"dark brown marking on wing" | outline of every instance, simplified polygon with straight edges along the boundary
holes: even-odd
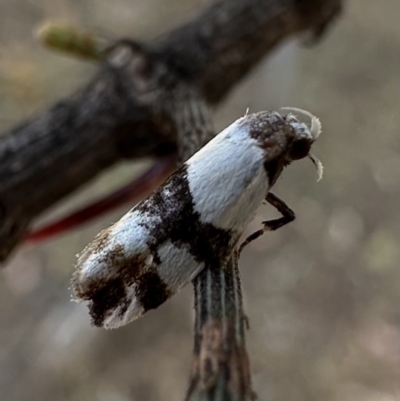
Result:
[[[139,287],[136,295],[139,301],[146,310],[155,308],[165,301],[171,295],[167,285],[159,278],[154,265],[145,265],[147,256],[142,254],[129,257],[128,258],[122,245],[116,245],[114,248],[105,254],[100,262],[105,262],[114,268],[106,272],[109,274],[101,278],[97,278],[85,284],[84,289],[80,288],[76,289],[78,296],[82,299],[89,300],[89,311],[94,325],[98,326],[102,326],[105,320],[116,308],[120,308],[119,316],[123,316],[130,304],[131,300],[127,293],[127,288],[134,283]]]
[[[92,322],[96,326],[102,326],[104,321],[112,311],[123,304],[125,311],[129,304],[129,300],[127,297],[125,286],[123,279],[119,277],[107,281],[102,285],[93,290],[92,294],[90,296],[91,301],[89,305],[89,309]]]
[[[96,292],[98,291],[108,284],[108,281],[120,276],[124,277],[120,273],[121,268],[124,264],[125,253],[122,245],[116,245],[112,250],[106,253],[103,257],[99,259],[99,263],[104,263],[110,264],[116,267],[116,270],[105,270],[103,275],[99,277],[97,275],[93,277],[89,276],[84,279],[81,278],[79,268],[74,273],[71,282],[74,294],[77,297],[84,300],[91,300]],[[86,260],[90,253],[85,250],[83,257],[79,259],[79,264],[82,265]],[[90,245],[94,248],[97,246],[95,241]],[[118,271],[118,275],[114,273]]]
[[[172,294],[165,282],[161,279],[156,271],[147,271],[147,272],[138,277],[136,281],[138,288],[136,295],[138,299],[143,307],[145,311],[156,308],[166,301]]]
[[[218,228],[209,223],[202,223],[200,214],[195,210],[187,176],[187,167],[184,165],[168,179],[166,183],[149,198],[140,205],[140,210],[147,213],[156,215],[161,218],[161,222],[154,227],[146,226],[150,231],[150,240],[148,245],[156,258],[157,249],[166,241],[169,240],[177,247],[186,247],[196,261],[200,263],[214,261],[216,262],[229,256],[233,234],[231,231]]]

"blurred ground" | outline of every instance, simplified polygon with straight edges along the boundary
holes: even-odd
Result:
[[[252,327],[247,336],[254,386],[260,400],[277,401],[400,401],[399,203],[400,181],[399,111],[400,107],[400,38],[398,25],[399,1],[351,0],[344,16],[321,44],[308,49],[291,42],[256,70],[235,92],[217,114],[217,126],[221,128],[243,114],[248,106],[253,111],[291,105],[308,109],[321,118],[324,131],[314,150],[325,166],[325,178],[316,185],[312,165],[306,160],[287,170],[274,189],[298,214],[293,224],[254,243],[247,249],[241,261],[246,310]],[[90,327],[86,308],[69,301],[68,287],[75,256],[99,230],[117,219],[125,210],[120,210],[85,228],[36,248],[21,249],[0,275],[0,401],[127,401],[180,400],[185,392],[191,364],[192,334],[192,291],[189,287],[161,308],[127,327],[114,331],[106,331]],[[2,131],[82,85],[93,73],[95,65],[71,60],[44,50],[33,40],[32,31],[42,19],[57,17],[103,33],[144,38],[160,33],[193,15],[205,5],[206,1],[116,0],[109,2],[98,0],[0,0],[0,127]],[[142,166],[126,165],[103,176],[71,202],[62,205],[54,213],[67,210],[75,204],[118,185]],[[264,206],[248,231],[254,230],[272,211]]]

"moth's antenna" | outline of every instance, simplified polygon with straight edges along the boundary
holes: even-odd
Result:
[[[322,179],[323,175],[323,166],[320,160],[313,155],[311,154],[308,155],[308,156],[313,163],[316,169],[317,175],[317,182],[318,182]]]
[[[247,107],[244,117],[248,116],[249,112],[249,107]]]
[[[311,123],[310,132],[314,141],[318,138],[321,133],[322,129],[322,126],[320,120],[315,116],[309,112],[305,110],[299,108],[291,107],[283,107],[280,109],[296,112],[304,115],[310,118],[311,119]]]

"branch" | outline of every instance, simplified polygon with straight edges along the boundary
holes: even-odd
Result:
[[[182,77],[194,83],[209,104],[218,104],[243,77],[267,54],[278,44],[290,37],[301,32],[309,31],[313,40],[319,39],[333,20],[340,14],[342,0],[231,0],[229,1],[218,1],[195,20],[167,35],[155,44],[157,51],[170,67],[177,71]]]
[[[186,401],[204,400],[215,401],[230,400],[234,401],[255,399],[255,395],[252,390],[249,363],[245,343],[244,325],[246,318],[243,312],[241,289],[237,255],[235,253],[229,261],[226,266],[207,266],[194,281],[195,296],[195,334],[193,367]]]

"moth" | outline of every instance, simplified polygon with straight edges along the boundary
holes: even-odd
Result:
[[[274,206],[281,214],[279,219],[262,222],[262,228],[243,241],[239,249],[266,232],[274,230],[292,221],[295,217],[293,211],[282,201],[270,191],[284,168],[294,161],[309,157],[317,167],[318,174],[322,176],[322,165],[310,152],[311,146],[321,133],[320,119],[305,111],[293,108],[286,108],[291,111],[286,115],[273,111],[265,111],[253,114],[247,114],[233,123],[216,136],[188,160],[146,199],[140,202],[111,227],[100,232],[91,244],[79,255],[71,286],[74,300],[87,302],[93,324],[107,328],[116,328],[138,318],[148,311],[156,308],[196,277],[207,263],[222,267],[239,244],[245,228],[255,215],[258,208],[265,200]],[[310,117],[310,126],[300,121],[292,112]]]

